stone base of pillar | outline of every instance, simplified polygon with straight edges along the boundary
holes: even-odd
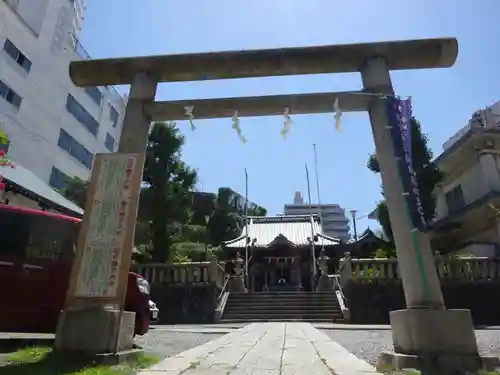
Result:
[[[68,309],[61,313],[56,332],[55,347],[55,351],[62,354],[67,353],[79,353],[86,355],[112,353],[128,351],[133,349],[133,344],[135,320],[135,313],[126,311],[122,313],[118,310],[112,309],[106,309],[99,306],[86,308]]]
[[[421,309],[407,309],[390,312],[390,319],[395,353],[384,352],[380,357],[378,366],[381,370],[389,368],[396,370],[407,368],[413,368],[421,370],[423,374],[429,373],[438,374],[457,374],[474,373],[481,368],[492,369],[500,365],[498,358],[479,356],[470,310],[443,310]]]

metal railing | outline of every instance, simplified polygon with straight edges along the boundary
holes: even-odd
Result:
[[[225,292],[227,291],[228,285],[230,279],[230,275],[226,275],[225,278],[224,283],[221,289],[220,293],[218,297],[218,302],[220,302],[222,298],[223,297]]]
[[[73,40],[74,48],[75,52],[84,60],[91,60],[91,56],[75,36],[73,36]]]
[[[224,282],[221,288],[221,290],[217,298],[217,302],[216,307],[214,314],[214,318],[215,322],[219,322],[221,319],[225,309],[229,296],[229,284],[231,277],[229,274],[226,274],[224,268],[217,264],[217,271],[218,275],[224,275]]]

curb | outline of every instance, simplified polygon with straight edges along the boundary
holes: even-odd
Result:
[[[41,338],[33,337],[18,337],[16,338],[0,338],[0,353],[6,353],[13,352],[17,350],[25,347],[38,346],[52,346],[56,338],[39,337]]]
[[[329,326],[313,325],[313,327],[319,330],[323,330],[330,331],[334,330],[345,331],[384,331],[391,330],[391,328],[392,327],[383,325],[379,326],[373,325],[374,326],[354,325],[345,325],[335,326],[336,325]]]
[[[181,333],[202,334],[218,334],[222,335],[230,333],[238,330],[242,328],[226,329],[222,329],[216,330],[218,329],[208,330],[186,329],[164,328],[160,328],[158,329],[153,330],[150,332],[170,332]]]

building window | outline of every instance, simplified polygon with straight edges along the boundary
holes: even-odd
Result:
[[[4,83],[0,80],[0,97],[1,97],[18,109],[19,109],[21,105],[22,99],[19,95]]]
[[[58,142],[58,146],[69,153],[69,154],[75,158],[89,169],[91,169],[92,165],[93,158],[93,154],[90,152],[82,145],[78,142],[70,135],[65,130],[61,129],[59,138]]]
[[[113,127],[116,127],[118,123],[119,118],[119,114],[113,106],[111,106],[110,109],[110,120],[112,121],[113,125]]]
[[[31,68],[32,64],[32,62],[8,39],[6,39],[4,45],[4,51],[19,65],[27,72],[29,72]]]
[[[445,194],[445,197],[448,209],[448,213],[451,214],[459,210],[465,206],[465,202],[463,192],[461,185],[459,185],[454,188]]]
[[[102,99],[103,95],[99,88],[97,87],[87,87],[86,86],[85,91],[98,106],[101,106]]]
[[[64,188],[69,180],[71,180],[70,176],[67,175],[57,168],[56,167],[52,167],[52,169],[49,182],[50,186],[58,190]]]
[[[99,124],[90,114],[72,95],[68,94],[66,106],[67,110],[92,134],[96,136],[99,128]]]
[[[112,152],[114,151],[115,143],[115,139],[108,133],[107,133],[105,142],[105,146],[108,150]]]

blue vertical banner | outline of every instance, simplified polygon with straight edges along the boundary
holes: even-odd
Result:
[[[419,193],[418,182],[412,161],[412,114],[411,99],[400,99],[396,97],[387,97],[386,102],[387,116],[394,147],[395,156],[397,160],[399,174],[403,185],[403,189],[413,228],[423,232],[427,230],[427,225],[422,204]]]

